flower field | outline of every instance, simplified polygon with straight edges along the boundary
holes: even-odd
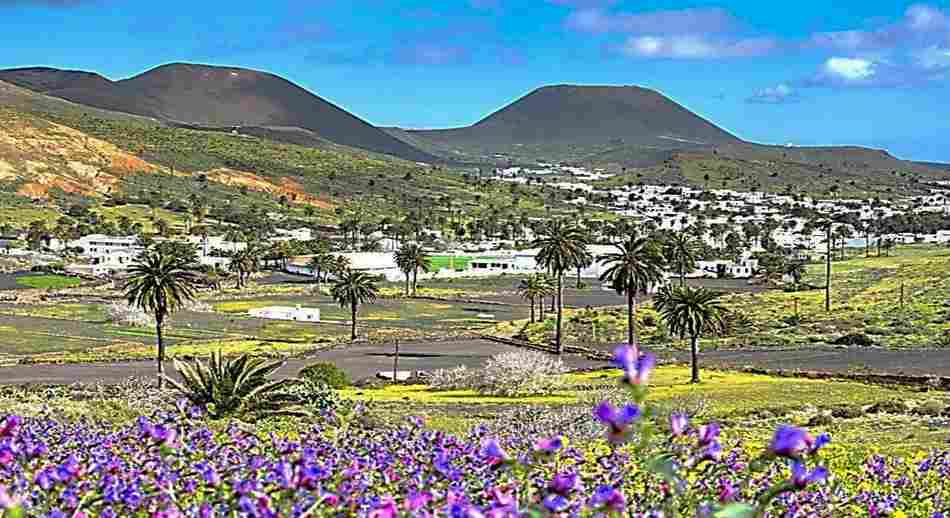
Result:
[[[407,418],[398,426],[375,426],[365,421],[361,405],[306,419],[277,418],[255,424],[209,420],[200,409],[184,403],[117,425],[95,420],[64,420],[47,415],[0,418],[0,508],[3,518],[25,516],[71,517],[350,516],[700,516],[741,517],[780,516],[904,516],[941,517],[950,507],[950,452],[934,451],[906,457],[867,455],[839,447],[833,437],[783,423],[765,440],[754,444],[729,439],[718,423],[658,412],[651,402],[648,385],[654,372],[652,357],[619,347],[616,360],[622,368],[619,378],[628,400],[624,403],[599,402],[584,419],[601,430],[593,440],[574,440],[560,434],[535,435],[526,427],[513,426],[501,431],[479,426],[457,436],[432,428],[422,418]]]

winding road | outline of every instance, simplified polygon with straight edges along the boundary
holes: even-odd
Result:
[[[899,374],[925,376],[950,376],[950,350],[911,350],[905,351],[866,348],[862,349],[820,349],[716,351],[701,353],[701,365],[732,368],[755,367],[768,369],[799,370],[834,373],[856,372],[873,374]],[[119,382],[129,377],[152,376],[156,366],[151,360],[113,363],[38,365],[14,365],[0,368],[0,384],[65,384],[77,382]],[[481,339],[459,339],[455,340],[406,343],[400,349],[399,370],[415,371],[454,367],[460,365],[480,367],[493,355],[513,350],[513,347]],[[390,371],[393,366],[393,351],[391,346],[376,344],[359,344],[320,352],[305,358],[289,359],[277,376],[294,376],[302,367],[318,361],[331,362],[344,370],[354,380],[369,378],[381,371]],[[593,361],[574,355],[567,355],[565,361],[571,369],[603,366],[604,362]],[[679,352],[671,357],[678,361],[688,361],[688,355]]]

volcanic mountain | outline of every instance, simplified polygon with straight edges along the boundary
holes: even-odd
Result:
[[[408,130],[403,136],[429,142],[436,148],[459,148],[467,151],[501,149],[513,146],[639,146],[656,149],[677,149],[701,146],[705,147],[740,142],[737,138],[656,91],[634,86],[590,86],[556,85],[539,88],[468,127],[438,130]]]
[[[318,138],[344,145],[422,162],[437,161],[434,157],[394,137],[297,85],[273,74],[246,69],[177,63],[160,66],[130,79],[114,81],[93,73],[45,68],[20,68],[0,71],[0,80],[51,96],[98,108],[150,117],[178,125],[218,128],[241,127],[258,134],[266,132],[270,138],[280,140],[285,133],[291,141],[300,141],[300,130],[311,132]]]

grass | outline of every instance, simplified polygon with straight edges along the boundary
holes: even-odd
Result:
[[[40,289],[61,289],[79,286],[83,281],[78,278],[55,274],[47,274],[45,275],[30,275],[17,278],[17,284],[26,287]]]

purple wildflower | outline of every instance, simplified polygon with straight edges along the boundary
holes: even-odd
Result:
[[[592,501],[593,506],[598,509],[609,512],[620,513],[624,511],[626,506],[626,500],[623,494],[615,488],[610,486],[600,486],[595,492]]]
[[[623,380],[626,383],[639,386],[646,385],[651,372],[655,366],[656,361],[654,355],[648,353],[640,356],[635,348],[628,345],[619,345],[614,352],[614,363],[624,371]]]
[[[534,446],[534,452],[541,455],[548,455],[552,454],[563,447],[563,438],[560,436],[554,436],[538,441]]]
[[[817,483],[826,479],[828,475],[828,470],[822,466],[817,467],[811,471],[807,470],[806,466],[800,462],[794,461],[791,466],[792,475],[791,479],[791,483],[795,488],[802,489],[813,483]]]
[[[718,439],[721,429],[719,423],[708,423],[710,424],[703,425],[698,428],[697,432],[699,444],[702,446],[708,446]]]
[[[782,425],[776,431],[769,447],[769,452],[773,455],[791,458],[798,458],[803,453],[809,450],[809,444],[814,444],[814,439],[804,430],[800,428],[788,425]]]
[[[671,433],[674,437],[678,437],[684,435],[688,426],[688,418],[686,415],[677,413],[670,416],[670,421]]]
[[[620,443],[625,441],[629,434],[629,427],[642,413],[639,407],[632,404],[628,404],[620,408],[615,407],[607,401],[603,401],[595,408],[594,415],[601,422],[609,427],[607,438],[612,443]]]

